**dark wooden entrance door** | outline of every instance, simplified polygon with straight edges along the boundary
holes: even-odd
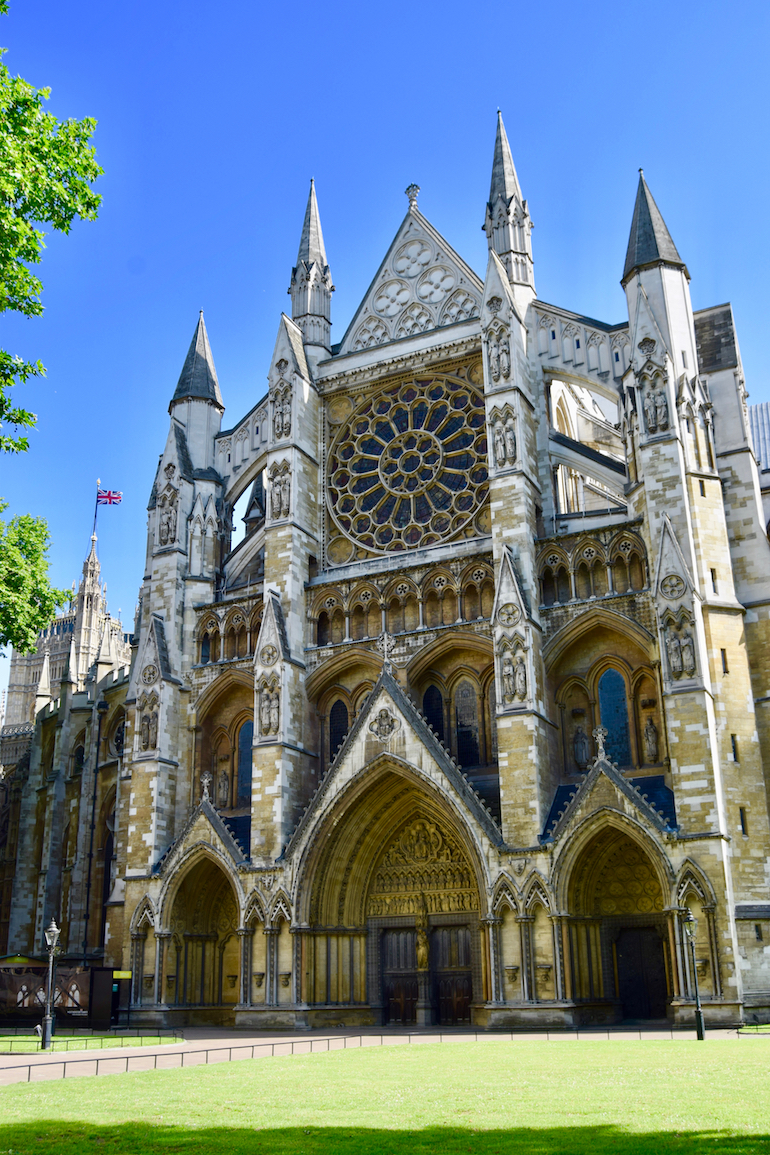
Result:
[[[667,991],[663,944],[659,934],[654,928],[629,928],[622,930],[616,942],[619,995],[623,1009],[623,1017],[627,1019],[661,1019],[666,1017]]]
[[[431,959],[435,996],[434,1000],[440,1025],[469,1023],[472,997],[471,944],[470,928],[466,926],[437,928],[433,931],[431,945]]]
[[[416,933],[414,929],[387,930],[383,935],[382,948],[383,976],[383,989],[386,1021],[390,1023],[405,1024],[414,1024],[416,1020],[418,993],[418,984],[415,945]]]

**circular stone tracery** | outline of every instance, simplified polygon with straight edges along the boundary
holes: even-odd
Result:
[[[331,447],[329,461],[329,510],[339,529],[349,538],[367,549],[380,552],[399,551],[430,545],[455,535],[474,517],[487,495],[487,447],[483,398],[466,381],[444,376],[423,378],[389,388],[366,400],[337,434]]]

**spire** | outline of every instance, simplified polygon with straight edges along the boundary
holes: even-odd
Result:
[[[523,199],[501,113],[498,109],[489,201],[486,207],[484,226],[490,251],[496,253],[506,270],[510,284],[525,287],[521,289],[513,288],[517,307],[522,317],[534,293],[534,274],[531,250],[531,223],[527,202]]]
[[[497,117],[497,127],[489,201],[490,209],[494,206],[496,200],[500,195],[508,204],[514,195],[521,202],[522,196],[501,112],[498,108]]]
[[[331,350],[330,331],[330,310],[331,294],[334,290],[327,260],[316,196],[314,182],[311,178],[310,190],[304,220],[296,265],[292,270],[289,292],[292,302],[292,318],[301,330],[308,360],[313,364],[326,357]]]
[[[46,648],[44,654],[42,666],[35,697],[35,715],[44,707],[49,704],[51,698],[50,675],[50,664],[48,647]]]
[[[197,326],[172,399],[172,404],[177,401],[189,398],[201,399],[212,402],[224,409],[216,372],[203,316],[201,309]]]
[[[303,226],[297,260],[297,265],[304,261],[308,265],[315,262],[323,268],[328,267],[313,178],[311,178],[310,189]]]
[[[662,262],[673,264],[686,271],[686,267],[679,254],[658,208],[646,183],[641,168],[623,275],[623,282],[636,269],[646,265]]]

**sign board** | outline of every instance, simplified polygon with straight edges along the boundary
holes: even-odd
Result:
[[[132,976],[132,970],[113,970],[113,979],[130,979]]]

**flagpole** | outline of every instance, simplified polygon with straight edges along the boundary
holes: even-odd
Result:
[[[94,516],[92,536],[96,535],[97,518],[98,510],[98,497],[100,485],[100,479],[97,479],[96,488],[96,494]]]

